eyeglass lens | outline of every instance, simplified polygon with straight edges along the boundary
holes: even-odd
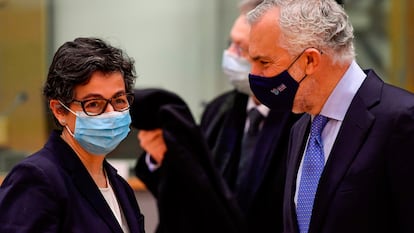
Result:
[[[124,94],[108,99],[98,98],[81,101],[82,107],[85,113],[92,116],[102,114],[105,110],[107,107],[108,103],[110,103],[116,112],[117,111],[124,111],[128,110],[133,100],[133,96],[128,94]]]

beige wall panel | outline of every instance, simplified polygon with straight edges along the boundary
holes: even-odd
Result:
[[[0,123],[0,145],[9,147],[15,150],[27,152],[32,152],[38,149],[44,144],[47,131],[46,127],[45,108],[42,98],[41,90],[43,81],[46,75],[46,4],[44,0],[15,0],[11,1],[2,1],[0,12]],[[28,98],[24,101],[19,97],[25,96]]]

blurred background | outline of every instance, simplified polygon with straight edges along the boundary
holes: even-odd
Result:
[[[95,36],[100,37],[123,49],[136,60],[137,79],[136,88],[159,87],[178,93],[189,105],[196,119],[199,120],[204,104],[217,95],[231,88],[221,71],[221,59],[223,50],[228,46],[228,34],[234,20],[238,14],[237,0],[180,0],[158,1],[128,0],[118,1],[104,0],[0,0],[0,182],[14,164],[41,147],[54,126],[41,93],[43,83],[53,54],[62,43],[80,36]],[[385,81],[414,92],[414,27],[410,25],[414,20],[414,1],[406,0],[342,0],[355,29],[357,59],[363,68],[374,68]],[[148,232],[152,232],[157,220],[156,205],[152,197],[130,171],[141,151],[136,140],[136,131],[132,130],[127,139],[108,157],[119,169],[137,192],[137,198],[146,215]]]

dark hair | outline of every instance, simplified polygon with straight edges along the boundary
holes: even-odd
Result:
[[[98,38],[76,38],[75,40],[64,43],[56,52],[53,58],[43,90],[43,94],[48,100],[55,99],[62,101],[64,103],[70,103],[73,99],[73,90],[76,86],[88,83],[93,73],[99,71],[104,73],[121,72],[124,79],[126,92],[132,93],[133,88],[136,77],[134,65],[134,60],[126,55],[122,50],[112,46]]]

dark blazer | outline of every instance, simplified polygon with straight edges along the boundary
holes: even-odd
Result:
[[[368,70],[366,79],[356,94],[346,114],[321,177],[315,199],[309,233],[405,233],[414,232],[414,198],[414,172],[414,158],[413,154],[414,132],[414,95],[408,92],[384,83],[373,71]],[[298,168],[303,154],[305,141],[310,123],[310,115],[304,115],[292,129],[292,134],[289,149],[289,159],[285,197],[284,214],[285,233],[294,233],[298,231],[294,200]]]
[[[251,167],[248,184],[249,189],[243,191],[242,208],[244,210],[249,232],[274,233],[282,231],[282,216],[283,194],[285,175],[286,154],[290,129],[293,124],[300,116],[289,113],[284,113],[271,110],[263,125],[254,154],[255,159]],[[239,161],[240,147],[245,125],[248,96],[236,91],[230,91],[216,98],[207,106],[202,118],[200,126],[206,136],[209,146],[212,150],[212,154],[214,162],[231,188],[233,188]]]
[[[145,155],[141,156],[135,168],[136,175],[144,182],[157,199],[159,222],[157,229],[157,233],[244,233],[246,229],[245,224],[232,194],[212,162],[210,152],[199,127],[196,123],[186,103],[173,93],[164,90],[151,88],[136,90],[134,103],[131,107],[132,125],[140,129],[163,128],[163,137],[167,146],[167,150],[162,165],[155,171],[150,171],[145,161]]]
[[[87,233],[91,232],[108,233],[122,233],[122,229],[95,183],[75,153],[60,137],[60,132],[53,132],[45,146],[41,150],[25,159],[14,167],[9,173],[3,182],[0,188],[0,232],[7,233],[40,232],[44,233],[49,232]],[[109,180],[125,216],[131,233],[144,233],[144,218],[140,211],[133,191],[125,180],[117,174],[116,170],[105,161],[104,166]]]

